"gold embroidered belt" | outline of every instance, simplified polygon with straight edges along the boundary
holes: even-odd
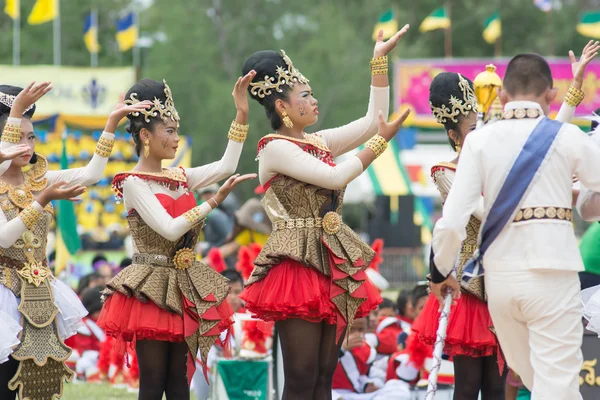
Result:
[[[180,270],[184,270],[190,267],[196,259],[196,254],[191,248],[182,248],[176,252],[175,257],[169,257],[165,255],[158,254],[140,253],[134,254],[132,258],[132,264],[149,264],[158,266],[175,268]]]
[[[527,207],[519,210],[516,215],[513,221],[514,223],[524,222],[532,220],[557,220],[572,221],[573,219],[572,211],[570,208],[556,207]]]
[[[286,229],[309,228],[323,228],[326,233],[333,234],[337,233],[341,229],[342,223],[341,216],[335,212],[327,212],[323,218],[318,217],[316,218],[302,218],[290,219],[275,221],[272,225],[273,232],[274,231]]]

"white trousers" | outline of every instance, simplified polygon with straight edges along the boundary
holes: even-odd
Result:
[[[488,298],[488,305],[498,338],[508,364],[521,378],[526,387],[532,391],[532,400],[574,400],[581,399],[579,388],[579,375],[583,361],[581,349],[583,336],[582,313],[578,272],[545,270],[493,271],[485,270],[485,282]]]

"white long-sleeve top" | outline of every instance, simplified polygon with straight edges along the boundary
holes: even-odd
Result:
[[[259,180],[263,185],[279,173],[307,183],[328,189],[341,189],[363,172],[363,165],[359,158],[355,156],[333,167],[323,162],[304,151],[298,145],[286,140],[273,140],[267,144],[261,153],[259,160]],[[378,114],[380,110],[387,120],[389,112],[389,87],[376,87],[372,86],[368,108],[366,115],[361,118],[341,127],[319,131],[314,134],[320,137],[331,151],[333,156],[336,157],[356,148],[375,135],[378,130]]]
[[[484,221],[510,169],[540,119],[502,120],[470,133],[465,141],[452,187],[444,206],[443,215],[434,228],[432,247],[433,258],[432,277],[437,283],[450,274],[462,242],[466,237],[465,225],[476,208],[482,193],[484,194]],[[571,221],[545,219],[516,223],[509,223],[490,246],[484,257],[484,267],[489,270],[501,268],[505,270],[532,269],[582,270],[583,266]],[[561,128],[556,139],[556,147],[540,171],[536,181],[532,184],[520,207],[557,207],[570,208],[572,201],[572,175],[578,176],[582,183],[596,191],[600,191],[600,148],[582,131],[574,125],[565,123]],[[504,109],[533,108],[541,110],[539,104],[531,102],[510,102]]]
[[[109,158],[94,154],[88,165],[84,167],[62,170],[53,170],[47,171],[44,177],[48,179],[48,185],[58,182],[64,181],[71,185],[82,185],[86,186],[98,182],[102,177]],[[3,211],[0,210],[0,247],[5,248],[11,247],[27,228],[19,217],[9,221]],[[21,124],[21,119],[9,117],[6,122],[17,126]],[[10,165],[10,161],[6,161],[0,165],[0,175],[4,173]],[[17,145],[2,141],[0,144],[0,149],[3,150]],[[114,139],[114,133],[107,132],[103,132],[102,137],[112,140]],[[44,211],[40,204],[35,201],[31,205],[40,211]]]
[[[188,189],[181,186],[176,190],[171,190],[158,183],[133,176],[127,177],[123,184],[123,195],[124,205],[127,211],[136,210],[142,219],[155,231],[168,240],[174,241],[181,237],[194,226],[196,222],[190,222],[182,215],[176,218],[172,218],[157,198],[156,194],[163,194],[177,200],[180,196],[193,196],[193,190],[212,184],[230,176],[236,171],[243,144],[230,140],[223,156],[219,161],[199,167],[185,169],[188,185]],[[200,214],[200,219],[205,218],[213,208],[206,202],[197,207]]]

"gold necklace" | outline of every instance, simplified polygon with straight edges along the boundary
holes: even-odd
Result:
[[[45,174],[47,170],[47,160],[42,156],[38,155],[38,160],[33,167],[26,171],[22,172],[24,182],[19,185],[12,185],[3,181],[0,181],[0,194],[4,194],[8,192],[8,197],[13,204],[20,209],[24,209],[30,205],[35,199],[33,192],[38,192],[44,189],[47,185],[47,178],[42,178]]]

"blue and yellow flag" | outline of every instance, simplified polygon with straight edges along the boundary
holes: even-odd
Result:
[[[6,0],[4,12],[12,19],[14,20],[20,17],[20,0]]]
[[[138,29],[135,12],[128,13],[128,15],[121,19],[117,20],[117,29],[116,38],[119,46],[119,50],[123,52],[133,48],[136,44],[138,37]]]
[[[93,9],[86,17],[84,24],[84,41],[89,52],[92,53],[99,53],[100,47],[98,40],[98,29],[97,12]]]
[[[28,18],[28,23],[31,25],[36,25],[41,24],[52,21],[58,16],[58,0],[37,0]]]

